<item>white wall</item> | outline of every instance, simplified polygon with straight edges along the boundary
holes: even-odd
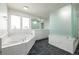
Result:
[[[9,16],[11,14],[20,16],[25,17],[37,18],[39,18],[39,17],[26,13],[19,11],[12,9],[8,9]]]
[[[9,16],[11,14],[21,16],[25,17],[29,17],[32,16],[25,13],[15,10],[10,9],[8,10]]]
[[[8,17],[7,19],[8,15],[7,11],[8,9],[7,8],[7,4],[3,3],[1,3],[0,6],[0,32],[2,35],[6,33],[7,33],[7,21]]]
[[[2,43],[2,42],[1,38],[2,40],[1,36],[2,38],[6,33],[7,35],[7,16],[8,18],[7,9],[7,4],[0,3],[0,54],[2,49],[1,50],[2,45],[1,47]]]
[[[6,3],[0,3],[0,16],[4,17],[5,15],[7,18],[8,15],[7,10],[8,12],[7,5]]]

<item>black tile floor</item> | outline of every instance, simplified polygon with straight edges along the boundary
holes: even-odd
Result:
[[[39,40],[35,42],[34,46],[32,48],[29,52],[28,55],[72,55],[72,54],[68,52],[58,48],[49,44],[48,43],[48,39],[42,39],[44,40]],[[74,55],[78,55],[79,53],[79,46],[76,50],[76,53],[75,51]]]

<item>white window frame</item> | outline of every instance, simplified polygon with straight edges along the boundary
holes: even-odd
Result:
[[[23,30],[22,23],[22,19],[23,17],[28,18],[29,18],[29,29],[31,29],[31,16],[27,17],[26,16],[22,16],[14,14],[9,14],[8,26],[8,32],[12,30],[11,27],[11,15],[19,16],[20,18],[20,29],[18,29],[22,31]]]
[[[21,20],[21,28],[22,30],[26,30],[27,29],[23,29],[23,18],[29,18],[29,29],[31,29],[31,25],[30,27],[31,23],[31,17],[22,17]]]
[[[20,18],[20,29],[16,29],[18,30],[21,30],[21,17],[22,16],[11,14],[10,17],[10,21],[9,26],[10,24],[10,30],[12,30],[14,29],[11,29],[11,15],[17,16],[19,16]]]

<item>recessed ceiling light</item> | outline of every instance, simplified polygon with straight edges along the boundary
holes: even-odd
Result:
[[[27,10],[29,7],[28,6],[24,6],[24,10]]]

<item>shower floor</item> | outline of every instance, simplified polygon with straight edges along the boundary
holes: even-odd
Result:
[[[58,48],[49,44],[48,43],[48,39],[42,39],[44,40],[39,40],[35,42],[34,46],[32,48],[29,52],[28,55],[72,55],[72,54],[68,52]],[[75,53],[73,54],[78,55],[79,53],[79,48],[77,48]],[[79,46],[79,45],[78,44],[78,46]]]

